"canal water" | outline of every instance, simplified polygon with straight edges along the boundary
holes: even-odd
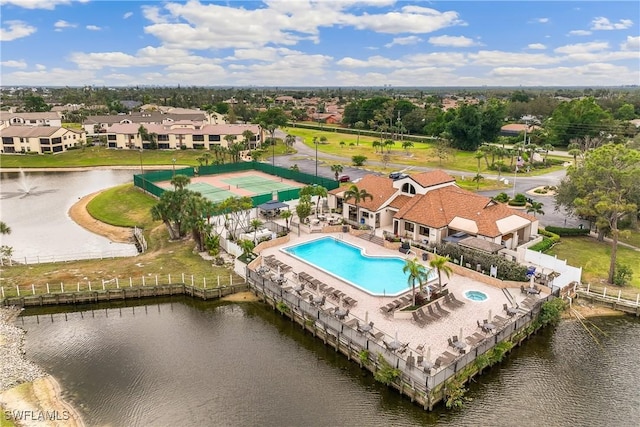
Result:
[[[547,329],[517,349],[499,366],[491,369],[469,386],[468,400],[460,411],[448,411],[441,407],[430,414],[373,380],[371,375],[260,303],[238,304],[196,301],[181,297],[130,304],[84,307],[84,311],[62,312],[51,309],[27,310],[17,323],[27,329],[25,354],[58,379],[69,399],[82,412],[89,426],[342,426],[411,426],[428,425],[463,426],[599,426],[603,425],[632,426],[640,419],[640,395],[636,378],[640,377],[640,322],[633,317],[596,318],[590,334],[578,321],[563,321],[558,327]]]

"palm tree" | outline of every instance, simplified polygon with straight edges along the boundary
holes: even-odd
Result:
[[[255,138],[255,134],[250,130],[246,130],[242,132],[243,140],[246,149],[249,149],[251,141]]]
[[[412,287],[413,306],[417,305],[416,304],[416,297],[415,288],[416,280],[419,284],[419,289],[422,290],[423,284],[428,280],[428,274],[425,266],[420,263],[416,257],[412,259],[407,259],[402,269],[403,273],[408,273],[407,283]]]
[[[187,176],[186,175],[178,174],[173,177],[170,182],[174,187],[175,190],[181,190],[183,189],[190,184],[191,179]]]
[[[392,140],[392,139],[388,139],[384,141],[383,145],[386,147],[387,147],[387,153],[390,153],[390,147],[395,145],[395,141]]]
[[[287,230],[289,229],[289,221],[293,214],[292,213],[290,210],[285,210],[280,214],[281,218],[285,220],[285,222]]]
[[[374,153],[378,152],[377,151],[377,147],[381,147],[381,142],[376,140],[372,142],[372,146],[374,149]],[[381,149],[382,151],[382,148]]]
[[[484,179],[484,178],[485,177],[478,173],[473,177],[472,181],[475,181],[477,185],[476,186],[477,191],[479,188],[480,181]]]
[[[535,217],[537,213],[538,214],[544,215],[544,211],[542,210],[543,204],[544,203],[533,201],[532,201],[530,205],[527,209],[527,213],[533,213]]]
[[[361,121],[358,121],[353,124],[354,128],[358,130],[357,135],[356,146],[360,145],[359,144],[360,130],[365,128],[365,123]]]
[[[334,164],[330,166],[331,171],[334,172],[336,180],[336,182],[339,178],[339,176],[343,171],[343,166],[339,164]]]
[[[293,146],[296,140],[296,138],[294,135],[288,134],[287,134],[285,138],[285,142],[287,149],[288,152],[290,148],[293,148]]]
[[[145,141],[149,141],[149,134],[147,130],[144,126],[145,125],[140,125],[138,129],[138,135],[140,136],[141,140],[141,144],[140,148],[142,148],[144,144]]]
[[[0,234],[5,235],[10,234],[11,232],[11,228],[5,223],[1,221],[0,222]]]
[[[414,146],[413,142],[409,141],[404,141],[402,144],[403,149],[405,149],[408,156],[409,152],[409,148],[413,147]]]
[[[317,201],[316,202],[316,218],[318,215],[320,204],[320,202],[322,198],[326,198],[328,196],[328,192],[326,188],[322,186],[315,186],[315,188],[314,195],[318,197]]]
[[[449,256],[442,257],[438,255],[434,255],[436,256],[429,262],[429,266],[437,271],[438,277],[438,281],[439,289],[442,289],[441,276],[443,272],[447,275],[447,278],[449,278],[453,272],[452,268],[447,264],[450,260]]]
[[[545,165],[547,163],[547,159],[550,151],[551,151],[554,149],[553,145],[547,143],[542,146],[542,148],[545,152],[544,161]]]
[[[367,192],[366,189],[359,189],[356,184],[349,186],[349,189],[344,192],[344,201],[349,201],[350,199],[354,199],[355,208],[356,214],[356,223],[359,218],[359,203],[365,201],[368,197],[368,199],[373,200],[373,195]]]
[[[250,224],[251,228],[254,232],[254,244],[256,244],[257,231],[262,225],[263,224],[262,221],[256,218],[252,220],[251,220]]]

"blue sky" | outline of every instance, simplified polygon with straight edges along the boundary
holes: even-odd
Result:
[[[79,86],[84,85],[127,86],[134,85],[259,86],[611,86],[640,84],[640,1],[448,1],[344,0],[186,1],[0,0],[1,14],[0,57],[2,86]]]

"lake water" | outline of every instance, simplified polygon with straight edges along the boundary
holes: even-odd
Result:
[[[97,191],[132,181],[132,176],[137,170],[92,170],[73,172],[31,172],[25,171],[23,176],[16,172],[0,172],[1,193],[0,206],[1,220],[11,228],[11,235],[0,235],[0,244],[13,247],[13,259],[24,262],[25,256],[30,263],[38,259],[50,261],[53,256],[57,259],[73,259],[79,254],[94,254],[96,258],[100,256],[121,255],[134,255],[138,252],[133,244],[113,243],[103,237],[88,231],[72,221],[68,215],[69,208],[82,197]],[[24,194],[25,187],[31,188],[30,194]]]
[[[449,412],[441,408],[429,414],[373,380],[371,375],[302,331],[299,327],[259,303],[227,304],[176,298],[143,305],[102,308],[66,314],[27,310],[19,323],[28,331],[25,348],[28,356],[58,378],[69,398],[81,410],[89,426],[334,426],[338,425],[387,426],[449,425],[454,426],[515,426],[636,425],[640,415],[640,395],[637,383],[640,371],[637,354],[640,350],[640,321],[628,317],[595,319],[594,323],[607,335],[595,332],[603,347],[598,346],[578,321],[565,321],[555,329],[547,329],[513,352],[501,365],[490,370],[472,384],[467,395],[470,399],[462,410]]]

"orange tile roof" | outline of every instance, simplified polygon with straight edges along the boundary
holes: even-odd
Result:
[[[398,190],[392,186],[393,180],[386,177],[371,175],[366,175],[356,184],[357,188],[361,190],[364,189],[373,196],[373,200],[368,198],[359,204],[359,206],[370,211],[376,211],[394,195]],[[345,200],[346,203],[354,204],[353,199],[349,200],[350,201]]]
[[[401,194],[396,197],[390,202],[388,206],[390,207],[399,209],[403,207],[405,204],[413,199],[412,197],[407,195]]]
[[[536,218],[510,208],[503,204],[493,201],[487,197],[479,195],[455,186],[448,186],[443,188],[433,190],[424,195],[416,195],[414,203],[407,203],[396,213],[395,218],[402,219],[435,228],[441,228],[446,226],[456,217],[464,218],[475,222],[478,228],[478,235],[493,237],[501,235],[496,224],[498,220],[514,215],[524,218],[533,222]]]
[[[410,176],[414,181],[420,185],[425,188],[436,185],[451,182],[455,182],[455,178],[454,178],[445,172],[441,170],[434,170],[415,174]]]

